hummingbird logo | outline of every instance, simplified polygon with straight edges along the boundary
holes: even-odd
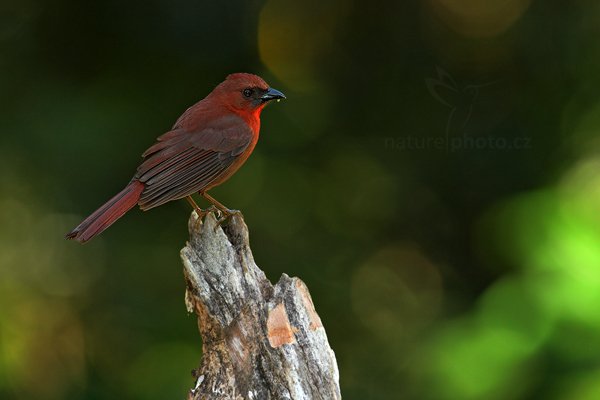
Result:
[[[470,84],[460,87],[450,74],[440,67],[436,66],[437,78],[426,78],[425,82],[429,92],[436,100],[450,109],[446,125],[445,132],[447,140],[451,133],[460,134],[464,135],[465,129],[470,119],[481,88],[495,84],[498,81],[476,85]]]

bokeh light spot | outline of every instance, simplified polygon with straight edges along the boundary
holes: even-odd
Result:
[[[318,202],[317,212],[326,227],[333,232],[348,235],[368,236],[378,225],[389,219],[389,215],[394,213],[398,182],[393,178],[378,160],[363,153],[348,148],[345,153],[332,158],[319,183]],[[350,224],[346,223],[351,219],[356,223]]]
[[[499,35],[505,31],[517,21],[528,8],[531,0],[491,0],[483,2],[476,0],[429,0],[429,4],[434,13],[450,28],[460,34],[470,37],[487,37]]]
[[[512,398],[519,398],[515,395],[525,389],[527,365],[524,361],[530,350],[530,345],[523,341],[523,337],[510,330],[480,326],[467,320],[455,322],[446,328],[434,344],[434,360],[429,360],[430,375],[428,379],[437,384],[428,388],[434,398],[445,399],[483,399],[498,400]]]
[[[318,86],[318,73],[324,58],[333,48],[336,24],[343,20],[344,11],[347,7],[346,0],[340,0],[329,2],[309,1],[299,2],[287,0],[271,0],[266,2],[260,14],[258,33],[258,43],[261,60],[285,85],[298,91],[311,91]]]
[[[411,337],[433,319],[439,308],[442,296],[442,281],[437,266],[412,245],[406,243],[382,248],[360,267],[355,271],[352,282],[352,295],[354,311],[363,324],[376,336],[385,341],[392,347],[405,346],[411,341]]]

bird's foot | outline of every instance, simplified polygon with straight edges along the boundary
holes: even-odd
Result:
[[[196,224],[196,226],[203,223],[204,217],[208,214],[212,212],[218,213],[219,211],[215,206],[211,205],[211,206],[204,210],[199,207],[194,209],[197,216],[195,224]]]
[[[196,212],[197,216],[198,214],[198,218],[197,220],[201,222],[204,220],[205,216],[209,214],[210,213],[215,213],[218,217],[219,210],[213,205],[211,205],[211,206],[203,210],[201,209],[197,209]]]
[[[197,216],[197,220],[201,222],[204,217],[210,212],[215,210],[217,209],[213,206],[210,207],[205,210],[202,210],[196,203],[191,196],[187,196],[186,199],[190,204],[194,210]]]
[[[227,208],[223,209],[219,209],[218,212],[218,216],[217,223],[215,227],[215,229],[216,229],[221,226],[222,223],[226,221],[232,216],[236,214],[240,214],[242,213],[238,210],[225,209]]]

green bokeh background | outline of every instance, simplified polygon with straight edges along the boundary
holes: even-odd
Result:
[[[332,1],[142,1],[2,0],[0,14],[0,399],[184,399],[202,352],[194,316],[186,314],[179,249],[185,244],[190,207],[182,200],[145,213],[133,211],[85,247],[62,239],[66,232],[126,184],[140,161],[139,155],[190,106],[231,72],[254,71],[289,98],[264,110],[260,143],[247,164],[228,182],[211,193],[227,205],[244,211],[256,260],[274,282],[284,272],[306,281],[339,363],[341,389],[345,399],[600,399],[600,3],[591,0],[574,2],[514,0]]]

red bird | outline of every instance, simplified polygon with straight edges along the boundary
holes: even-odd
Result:
[[[205,213],[194,202],[191,195],[197,192],[209,201],[227,217],[233,212],[205,192],[224,182],[235,173],[251,154],[258,140],[260,125],[260,113],[268,102],[275,99],[285,99],[285,95],[279,91],[269,87],[263,79],[253,74],[236,73],[230,75],[206,97],[186,110],[177,121],[171,130],[158,138],[156,143],[142,154],[144,159],[129,184],[120,192],[74,228],[66,237],[84,243],[102,232],[137,204],[145,211],[173,200],[186,198],[201,216]]]

